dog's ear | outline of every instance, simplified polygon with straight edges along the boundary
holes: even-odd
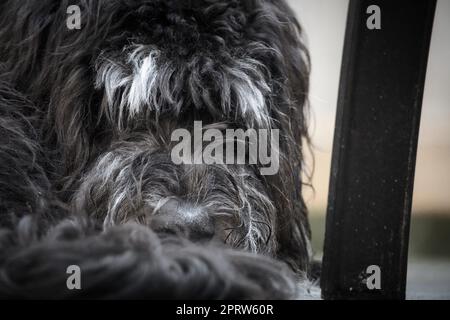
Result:
[[[46,130],[51,141],[57,141],[57,145],[61,146],[61,161],[69,172],[76,172],[77,168],[85,164],[91,151],[92,139],[95,120],[90,116],[96,112],[88,108],[94,97],[92,60],[100,41],[111,26],[113,17],[101,14],[100,5],[107,6],[116,4],[112,2],[76,0],[77,1],[61,0],[19,1],[7,0],[0,15],[0,62],[3,62],[12,85],[29,95],[39,107],[47,112]],[[67,28],[68,7],[73,4],[80,6],[82,26],[80,30]]]
[[[50,26],[53,22],[59,1],[48,0],[36,1],[21,1],[7,0],[2,2],[2,6],[0,12],[0,44],[0,60],[7,66],[13,82],[20,82],[17,84],[25,87],[28,85],[27,80],[31,79],[38,66],[41,62],[42,53],[45,49],[46,39]]]
[[[272,76],[272,89],[273,93],[270,114],[273,120],[273,126],[280,130],[280,170],[277,175],[264,177],[272,195],[279,214],[279,229],[277,233],[279,244],[279,257],[290,264],[296,270],[307,270],[310,251],[310,230],[307,217],[307,210],[302,195],[302,188],[304,184],[301,173],[305,170],[303,161],[304,145],[309,143],[307,118],[308,112],[308,99],[310,64],[309,53],[304,43],[302,29],[293,12],[284,0],[267,0],[262,2],[263,9],[260,14],[255,16],[255,23],[253,29],[259,40],[271,47],[276,54],[269,60],[264,62],[270,69]]]
[[[54,200],[51,190],[51,186],[44,168],[46,161],[46,155],[39,145],[39,136],[35,105],[21,93],[10,87],[1,72],[2,68],[0,63],[0,163],[2,167],[0,175],[0,228],[9,227],[13,225],[17,219],[25,215],[30,214],[37,216],[56,213],[56,208],[52,207]]]

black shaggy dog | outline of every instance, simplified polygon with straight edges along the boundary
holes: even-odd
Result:
[[[6,0],[0,6],[0,298],[294,298],[308,295],[308,277],[311,272],[310,232],[305,205],[302,198],[302,140],[307,140],[306,107],[309,71],[308,53],[301,40],[301,29],[288,5],[282,0]],[[177,127],[191,130],[195,120],[201,120],[204,126],[224,131],[228,128],[279,129],[279,172],[274,175],[260,175],[259,165],[175,164],[171,159],[171,134]],[[68,290],[66,269],[73,264],[80,267],[82,289]],[[81,29],[70,30],[66,25],[67,7],[77,5],[81,10]]]

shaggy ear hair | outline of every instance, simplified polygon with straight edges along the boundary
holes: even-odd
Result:
[[[182,299],[282,299],[303,298],[309,295],[307,281],[295,277],[286,266],[266,258],[243,252],[211,246],[198,246],[174,236],[158,236],[144,226],[132,224],[116,226],[101,233],[96,232],[85,220],[64,220],[51,229],[42,237],[38,237],[34,219],[28,217],[21,220],[15,231],[0,230],[0,298],[29,299]],[[66,282],[70,275],[66,272],[68,267],[73,265],[78,266],[81,272],[81,290],[68,290]]]
[[[1,165],[0,176],[0,228],[7,226],[12,227],[20,217],[30,214],[41,216],[43,221],[50,211],[54,216],[58,212],[57,203],[53,197],[51,185],[43,166],[46,162],[45,153],[41,148],[39,141],[40,137],[37,127],[38,116],[35,106],[22,94],[11,88],[0,76],[0,161]]]
[[[66,177],[63,187],[69,188],[95,152],[93,134],[96,123],[96,110],[94,80],[92,73],[93,59],[101,38],[104,37],[111,24],[110,17],[99,12],[102,1],[79,0],[74,2],[82,8],[83,29],[96,31],[88,32],[80,32],[80,30],[70,30],[66,27],[67,9],[74,1],[65,0],[19,1],[5,1],[4,8],[0,14],[0,42],[4,44],[0,50],[0,62],[4,62],[6,70],[13,86],[28,94],[32,100],[36,102],[38,108],[46,113],[43,129],[48,141],[54,146],[59,146],[59,153],[56,158],[61,165],[61,175]]]
[[[280,246],[278,257],[289,264],[295,270],[309,271],[309,260],[312,255],[312,250],[310,246],[310,229],[307,217],[307,209],[302,196],[302,188],[303,184],[301,173],[305,172],[303,155],[310,143],[308,131],[308,99],[310,64],[309,54],[303,40],[303,32],[293,12],[284,0],[271,0],[262,2],[262,9],[255,14],[252,33],[259,42],[266,43],[268,47],[273,48],[274,56],[261,56],[260,61],[269,68],[272,78],[271,82],[273,95],[270,112],[273,122],[272,128],[280,129],[280,170],[278,174],[271,176],[262,176],[271,193],[278,212],[280,224],[276,233]]]

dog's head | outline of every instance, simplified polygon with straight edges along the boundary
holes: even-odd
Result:
[[[309,71],[309,57],[301,39],[301,30],[292,12],[283,0],[114,0],[104,1],[84,0],[72,1],[42,0],[21,2],[7,1],[3,5],[4,14],[13,17],[2,22],[0,38],[6,45],[0,52],[3,62],[9,67],[11,80],[30,95],[46,113],[47,134],[62,158],[61,174],[65,180],[64,190],[78,189],[72,197],[76,208],[96,217],[106,226],[130,220],[136,220],[158,229],[181,231],[191,237],[204,239],[217,238],[232,245],[280,257],[296,269],[306,270],[309,232],[305,206],[301,197],[302,139],[307,138],[305,111]],[[222,131],[228,128],[279,130],[279,171],[276,175],[264,176],[259,173],[259,163],[242,165],[175,164],[170,156],[174,145],[170,138],[176,128],[187,128],[191,131],[195,119]],[[67,29],[67,8],[71,5],[79,6],[81,13],[81,29]]]

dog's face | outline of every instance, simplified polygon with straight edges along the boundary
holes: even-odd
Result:
[[[309,233],[305,207],[301,195],[302,139],[307,136],[304,108],[308,85],[308,55],[300,39],[300,29],[291,11],[282,0],[158,0],[62,1],[44,0],[27,3],[27,15],[16,14],[21,10],[7,9],[18,18],[1,29],[11,44],[22,43],[16,47],[7,47],[9,65],[15,65],[12,80],[25,88],[47,114],[47,133],[56,143],[56,148],[62,158],[60,174],[65,182],[61,188],[69,192],[75,210],[85,212],[97,218],[105,227],[131,220],[139,221],[159,231],[180,232],[192,239],[201,240],[218,239],[235,247],[242,247],[255,252],[265,252],[289,262],[296,269],[306,270]],[[170,156],[172,148],[171,133],[178,128],[191,128],[194,120],[221,129],[230,128],[280,130],[279,153],[279,172],[272,176],[261,176],[256,165],[238,165],[174,164]],[[65,23],[67,6],[80,5],[82,26],[81,30],[68,30]],[[13,8],[17,5],[10,1],[4,8]]]
[[[268,194],[268,190],[251,166],[241,165],[195,164],[177,165],[172,162],[170,151],[172,145],[163,143],[161,136],[142,134],[113,144],[108,152],[102,154],[85,177],[75,197],[77,211],[81,210],[95,216],[107,227],[132,220],[149,226],[156,231],[181,234],[195,241],[208,241],[213,240],[227,243],[232,246],[246,249],[255,252],[275,253],[277,248],[276,238],[273,233],[277,225],[277,215],[273,201]],[[157,134],[167,138],[160,129]]]

